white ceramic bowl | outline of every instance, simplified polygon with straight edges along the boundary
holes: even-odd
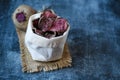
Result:
[[[68,28],[66,32],[64,32],[64,34],[60,36],[52,38],[49,39],[38,35],[34,33],[33,34],[32,28],[33,26],[32,21],[35,19],[39,18],[41,14],[41,12],[36,14],[35,14],[30,17],[29,20],[27,28],[27,31],[25,37],[25,42],[26,46],[28,49],[31,55],[33,60],[42,61],[52,61],[57,60],[61,58],[62,58],[63,51],[65,42],[66,42],[67,37],[70,27],[70,25]]]

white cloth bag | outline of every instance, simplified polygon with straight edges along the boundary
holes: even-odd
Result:
[[[27,27],[27,31],[25,37],[25,43],[27,48],[31,55],[33,60],[42,61],[52,61],[57,60],[61,58],[62,58],[63,51],[65,42],[66,42],[67,37],[70,27],[69,25],[68,28],[66,32],[63,32],[65,33],[61,36],[56,37],[52,38],[49,39],[38,35],[34,33],[33,34],[32,27],[33,27],[32,22],[33,20],[39,18],[41,14],[42,13],[38,13],[33,15],[29,18],[28,26]]]

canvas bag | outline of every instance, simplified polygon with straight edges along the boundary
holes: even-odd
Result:
[[[70,27],[69,25],[68,28],[64,34],[60,36],[52,38],[49,39],[38,35],[34,33],[33,34],[32,27],[33,27],[32,22],[33,20],[39,18],[41,14],[41,12],[36,14],[35,14],[30,17],[28,23],[27,31],[25,37],[25,43],[27,48],[31,55],[33,60],[42,61],[52,61],[57,60],[61,58],[62,58],[63,51],[64,47],[68,34]]]

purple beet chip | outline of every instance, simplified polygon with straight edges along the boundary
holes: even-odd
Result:
[[[56,37],[62,35],[63,35],[63,33],[67,30],[68,26],[67,24],[67,20],[63,18],[57,18],[57,15],[50,10],[44,10],[40,17],[40,18],[33,20],[33,24],[34,30],[33,28],[34,33],[35,33],[41,36],[48,38]]]
[[[56,18],[57,17],[56,14],[55,14],[50,10],[46,10],[42,13],[44,14],[41,14],[41,17],[45,16],[43,17],[47,18]]]
[[[40,29],[38,27],[39,18],[37,19],[36,19],[32,21],[33,25],[36,29]]]
[[[68,25],[67,27],[67,21],[66,20],[62,18],[60,18],[56,19],[56,20],[53,24],[53,25],[50,30],[51,31],[61,32],[59,33],[63,32],[64,33],[67,29]]]
[[[39,24],[38,25],[39,29],[43,31],[43,32],[48,31],[51,27],[54,21],[54,19],[50,18],[48,18],[42,17]]]

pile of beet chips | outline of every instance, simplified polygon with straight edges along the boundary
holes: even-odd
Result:
[[[63,35],[63,33],[67,30],[68,26],[68,23],[66,19],[59,17],[51,10],[44,10],[40,16],[40,18],[38,18],[32,21],[33,25],[33,29],[32,27],[33,32],[39,35],[50,39],[50,38],[59,36]]]

